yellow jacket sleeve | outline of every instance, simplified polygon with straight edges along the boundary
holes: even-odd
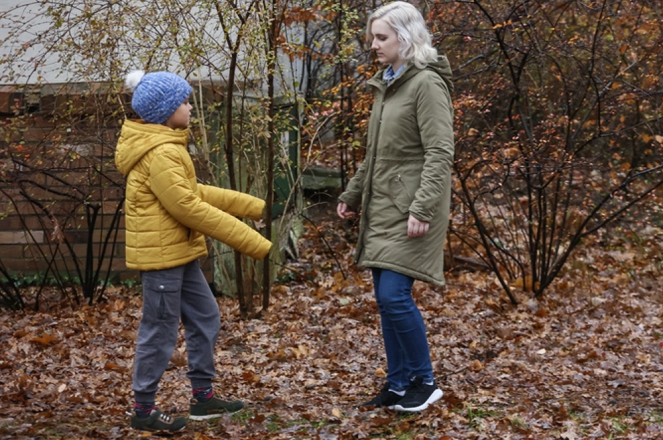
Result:
[[[272,244],[256,231],[230,214],[218,208],[218,206],[226,207],[231,213],[245,213],[253,218],[260,218],[258,211],[263,209],[265,203],[256,198],[231,191],[232,194],[225,194],[225,191],[215,191],[203,190],[204,197],[213,200],[213,204],[202,199],[197,192],[197,184],[187,178],[187,167],[193,168],[193,164],[185,149],[180,148],[176,149],[168,148],[156,155],[150,164],[150,180],[151,190],[171,216],[185,226],[222,242],[255,259],[262,259],[268,254]]]
[[[201,197],[204,201],[225,212],[231,215],[243,218],[248,218],[256,221],[261,219],[266,204],[265,201],[250,195],[236,191],[205,185],[198,184],[198,190]]]

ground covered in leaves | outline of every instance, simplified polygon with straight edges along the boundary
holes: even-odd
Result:
[[[319,217],[307,223],[298,260],[288,262],[273,290],[270,309],[259,319],[241,320],[235,300],[218,298],[223,322],[216,353],[218,378],[214,386],[220,395],[243,399],[248,405],[243,411],[211,422],[191,422],[177,437],[183,439],[614,439],[663,439],[663,346],[660,230],[649,231],[655,239],[646,243],[615,236],[610,248],[589,245],[577,252],[564,274],[540,301],[519,291],[520,305],[510,304],[490,273],[459,268],[448,272],[448,287],[438,290],[416,282],[414,293],[428,326],[431,355],[444,398],[421,415],[404,415],[386,410],[358,411],[354,405],[371,397],[381,388],[386,368],[369,274],[351,266],[353,224]],[[112,288],[105,302],[81,309],[55,305],[41,312],[0,313],[0,439],[113,439],[151,437],[127,429],[132,400],[131,378],[134,343],[140,317],[141,297],[137,289]],[[157,404],[167,413],[186,415],[190,393],[187,382],[185,345],[182,339],[163,380]]]

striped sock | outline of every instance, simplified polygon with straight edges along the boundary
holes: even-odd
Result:
[[[212,386],[208,387],[202,388],[197,388],[193,389],[193,396],[197,401],[201,403],[205,403],[209,401],[214,395],[214,391]]]
[[[150,414],[152,410],[156,409],[155,402],[134,402],[134,411],[138,418],[147,418]]]

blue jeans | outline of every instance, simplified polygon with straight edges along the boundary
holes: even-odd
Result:
[[[409,379],[416,376],[422,377],[425,383],[434,381],[425,326],[421,313],[415,304],[411,294],[414,279],[408,276],[388,270],[373,268],[374,291],[381,318],[382,331],[387,358],[388,373],[387,378],[391,389],[398,391],[409,386]]]

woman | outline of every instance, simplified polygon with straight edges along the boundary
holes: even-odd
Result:
[[[411,294],[413,282],[417,279],[439,286],[444,285],[443,264],[443,249],[449,217],[451,173],[454,151],[451,70],[447,59],[431,47],[431,38],[422,16],[414,6],[398,1],[379,8],[369,17],[367,33],[379,61],[385,65],[369,82],[374,91],[375,99],[369,124],[366,158],[340,198],[336,213],[343,219],[355,214],[357,207],[362,210],[355,258],[358,264],[372,269],[375,295],[380,314],[388,368],[387,382],[378,395],[361,406],[387,407],[399,411],[420,412],[442,397],[442,391],[435,385],[424,322]]]

